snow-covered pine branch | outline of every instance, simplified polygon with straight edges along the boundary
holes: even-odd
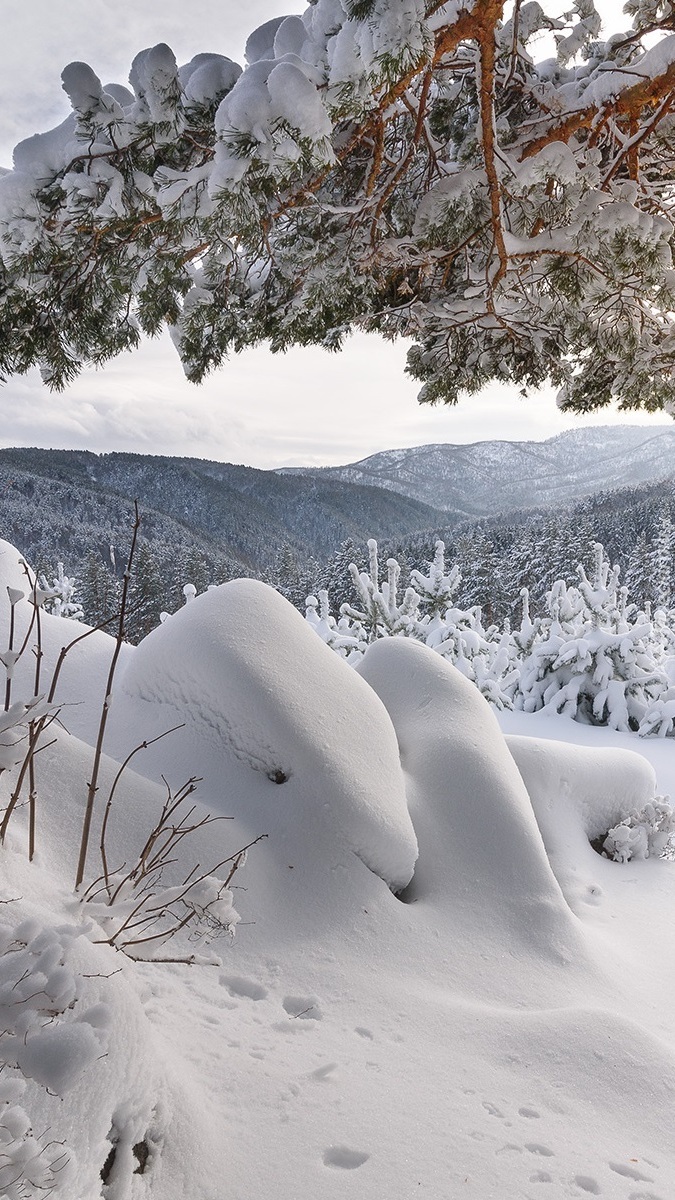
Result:
[[[674,20],[670,6],[637,0],[627,6],[634,22],[604,34],[592,0],[579,0],[554,18],[534,3],[509,7],[497,0],[442,4],[429,0],[314,0],[300,16],[276,17],[250,35],[244,69],[219,53],[203,53],[181,67],[163,43],[136,55],[127,87],[102,85],[90,66],[71,62],[62,75],[74,112],[58,129],[28,139],[15,148],[14,169],[0,178],[0,244],[2,275],[0,370],[6,377],[38,363],[51,386],[61,387],[87,362],[100,363],[168,324],[189,378],[199,380],[229,352],[267,339],[276,351],[295,343],[338,347],[353,326],[415,339],[407,368],[422,384],[422,401],[449,401],[496,378],[527,388],[551,379],[564,406],[584,411],[617,399],[626,407],[669,408],[672,393],[675,275],[672,268]],[[542,30],[554,34],[558,57],[539,58]]]

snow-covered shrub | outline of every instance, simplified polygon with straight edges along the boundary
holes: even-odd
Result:
[[[370,643],[382,637],[403,636],[423,642],[451,661],[497,707],[511,707],[511,695],[517,679],[509,641],[495,625],[484,629],[479,605],[463,611],[453,603],[461,580],[457,565],[446,571],[444,542],[437,540],[435,553],[426,575],[417,569],[411,572],[411,584],[400,601],[397,592],[402,569],[395,558],[387,559],[387,579],[381,582],[377,542],[371,538],[368,542],[369,570],[361,571],[352,563],[349,569],[356,597],[355,604],[343,603],[339,622],[331,615],[327,590],[320,591],[318,600],[313,596],[306,598],[306,618],[323,640],[344,657],[357,663]]]
[[[618,862],[625,863],[634,859],[642,860],[656,856],[663,856],[675,838],[675,812],[666,797],[658,797],[639,810],[633,810],[620,822],[609,831],[603,843],[603,850],[606,856]]]
[[[39,577],[39,586],[44,595],[44,609],[56,616],[65,617],[77,620],[82,620],[84,616],[83,608],[79,601],[74,598],[77,587],[75,579],[64,575],[64,564],[58,561],[56,573],[49,584],[44,574]]]
[[[3,1033],[0,1039],[0,1055],[3,1065],[18,1068],[24,1076],[60,1095],[72,1087],[86,1068],[105,1051],[108,1020],[107,1011],[103,1005],[82,1013],[77,1010],[80,987],[80,976],[72,964],[73,946],[83,930],[75,927],[51,929],[41,927],[34,920],[24,920],[15,927],[8,923],[0,924],[0,1022]]]
[[[2,1073],[0,1077],[0,1194],[4,1200],[42,1200],[59,1194],[67,1197],[72,1193],[75,1171],[75,1163],[72,1153],[63,1143],[49,1139],[47,1134],[41,1137],[34,1134],[31,1118],[21,1104],[26,1085],[18,1075]]]
[[[85,1072],[106,1052],[111,1012],[104,1003],[82,1011],[79,1007],[84,981],[73,963],[75,941],[83,935],[80,927],[46,928],[30,918],[13,925],[8,920],[0,923],[0,1147],[0,1195],[15,1200],[71,1193],[76,1165],[72,1153],[62,1143],[34,1134],[29,1115],[21,1104],[28,1078],[57,1096],[62,1096],[77,1084]]]
[[[31,723],[40,720],[55,711],[54,706],[49,704],[41,697],[35,697],[28,701],[15,701],[4,712],[0,712],[0,774],[19,765],[25,757],[29,745],[30,729]]]
[[[185,932],[191,941],[203,945],[223,936],[233,937],[239,919],[230,884],[237,871],[244,863],[249,846],[222,860],[206,871],[196,864],[187,876],[176,875],[176,852],[181,842],[221,819],[208,814],[194,820],[195,807],[187,804],[196,788],[196,780],[190,780],[174,795],[167,786],[167,798],[135,864],[128,870],[109,871],[105,838],[115,789],[125,766],[117,775],[108,799],[102,825],[101,846],[103,873],[86,890],[82,898],[88,912],[95,920],[103,936],[94,935],[93,941],[103,942],[125,952],[129,957],[153,961],[160,950],[178,934]],[[197,954],[190,954],[179,961],[197,962]],[[229,868],[224,879],[217,874],[226,864]]]
[[[542,619],[521,668],[516,705],[527,712],[542,710],[570,716],[585,723],[606,725],[617,730],[637,730],[649,710],[666,685],[668,680],[656,661],[652,644],[651,625],[645,615],[628,604],[626,589],[619,586],[619,567],[611,567],[600,544],[595,545],[595,570],[591,580],[579,565],[579,587],[569,587],[562,581],[557,581],[547,595],[548,616]]]

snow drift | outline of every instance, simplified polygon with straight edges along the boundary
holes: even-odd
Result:
[[[411,877],[417,852],[416,840],[408,812],[395,735],[383,706],[370,688],[320,642],[294,608],[270,587],[252,580],[237,580],[209,590],[178,612],[144,639],[131,658],[122,682],[127,712],[125,723],[133,740],[148,707],[171,706],[178,718],[199,731],[224,758],[234,759],[273,782],[295,781],[294,805],[287,798],[292,789],[268,789],[270,818],[296,824],[298,836],[307,823],[317,831],[321,827],[354,852],[395,890],[404,886]]]
[[[547,1182],[552,1196],[668,1200],[675,1158],[671,1126],[675,1063],[670,1003],[675,985],[673,864],[653,859],[623,865],[601,859],[588,845],[592,832],[654,790],[651,769],[623,750],[622,735],[513,713],[507,719],[516,734],[555,728],[611,745],[604,754],[517,737],[506,743],[492,711],[473,686],[432,650],[400,638],[374,643],[356,673],[325,647],[291,606],[264,585],[238,580],[194,600],[129,653],[113,694],[111,724],[95,826],[121,754],[180,721],[184,727],[134,759],[134,766],[156,779],[202,775],[200,797],[209,810],[236,818],[181,844],[177,866],[185,875],[224,844],[231,852],[253,833],[270,835],[250,851],[236,896],[241,919],[234,942],[221,944],[222,966],[191,969],[177,962],[138,963],[100,943],[101,924],[72,894],[73,849],[91,765],[91,747],[64,732],[38,756],[38,857],[25,861],[25,809],[17,809],[3,853],[2,915],[10,940],[0,958],[0,1001],[27,964],[43,975],[34,1003],[24,994],[4,1056],[21,1094],[0,1091],[0,1124],[15,1131],[2,1145],[13,1163],[27,1162],[36,1179],[23,1193],[36,1200],[64,1155],[63,1200],[222,1200],[223,1188],[241,1200],[273,1194],[298,1200],[471,1195],[477,1200],[534,1200]],[[109,840],[114,862],[133,861],[163,793],[146,779],[128,770],[117,795]],[[90,678],[110,656],[110,639],[103,634],[80,643],[80,670],[70,678],[68,699],[80,698],[93,725],[99,682]],[[70,622],[44,620],[47,661],[53,663]],[[669,745],[646,746],[659,764],[659,790],[675,782]],[[0,776],[0,803],[6,802],[10,772]],[[63,1099],[48,1094],[45,1082],[61,1087]],[[195,948],[177,940],[175,958]]]

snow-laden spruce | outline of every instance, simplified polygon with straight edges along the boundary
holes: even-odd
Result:
[[[307,598],[306,617],[319,636],[336,652],[355,665],[370,643],[384,637],[407,637],[422,642],[448,659],[497,707],[561,714],[585,723],[606,725],[614,729],[664,737],[675,730],[675,633],[672,610],[643,611],[630,601],[617,565],[611,566],[600,543],[595,544],[593,570],[588,575],[582,563],[578,565],[576,587],[558,579],[547,593],[544,615],[531,617],[527,589],[522,589],[520,625],[484,626],[480,606],[462,609],[455,602],[461,579],[458,565],[446,568],[444,543],[439,540],[426,574],[414,568],[404,596],[399,600],[400,565],[394,558],[387,561],[387,580],[381,581],[376,541],[369,540],[369,571],[361,571],[353,564],[349,567],[357,604],[343,603],[338,619],[331,614],[328,590]]]
[[[83,620],[84,613],[80,600],[75,598],[77,587],[76,580],[64,574],[64,566],[62,562],[58,562],[56,572],[50,583],[43,573],[39,578],[39,587],[46,593],[45,606],[46,611],[52,612],[55,616],[66,617],[76,620]]]
[[[526,711],[550,711],[618,729],[639,729],[654,704],[667,688],[668,678],[658,661],[660,657],[649,617],[628,603],[627,589],[619,586],[619,568],[610,566],[601,546],[597,544],[593,577],[589,579],[583,567],[578,567],[579,585],[569,588],[559,580],[547,596],[548,616],[540,622],[537,636],[521,669],[516,703]]]
[[[670,109],[675,78],[675,41],[669,3],[630,3],[629,16],[605,32],[592,0],[546,12],[537,3],[506,7],[495,0],[440,4],[433,0],[315,0],[298,15],[276,17],[250,34],[243,68],[221,53],[205,51],[181,66],[164,43],[140,50],[131,64],[129,87],[102,84],[91,66],[73,61],[61,75],[74,111],[57,129],[30,137],[15,148],[13,169],[0,178],[0,248],[3,276],[1,369],[7,376],[39,364],[48,383],[59,388],[86,362],[99,363],[168,325],[190,379],[198,380],[228,353],[264,340],[278,351],[294,343],[338,347],[353,326],[414,338],[407,369],[422,383],[422,401],[452,401],[492,380],[512,380],[521,390],[552,380],[562,405],[585,411],[615,399],[627,407],[670,408],[672,391],[674,286]]]
[[[306,618],[323,640],[344,657],[355,662],[363,654],[370,643],[384,636],[406,636],[421,641],[452,661],[466,677],[476,684],[484,695],[498,706],[510,706],[510,693],[516,677],[509,654],[504,652],[504,639],[495,626],[483,627],[481,610],[478,605],[464,611],[455,605],[455,597],[461,579],[456,565],[446,572],[444,542],[436,541],[434,560],[428,566],[428,575],[414,569],[411,573],[411,583],[400,600],[398,592],[400,565],[391,557],[387,562],[387,579],[381,582],[377,542],[371,538],[368,543],[369,571],[361,571],[352,563],[349,569],[356,598],[356,604],[342,604],[339,620],[330,614],[328,591],[323,590],[318,599],[310,595],[306,604]]]

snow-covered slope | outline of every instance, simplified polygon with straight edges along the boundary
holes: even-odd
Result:
[[[167,960],[217,948],[222,966],[134,962],[103,943],[99,909],[72,901],[72,878],[92,749],[66,732],[38,756],[37,861],[25,862],[25,808],[14,817],[2,856],[1,915],[15,942],[37,961],[39,935],[56,956],[41,988],[70,987],[75,1006],[37,1017],[24,1036],[25,1093],[12,1103],[72,1162],[55,1186],[67,1200],[261,1200],[378,1200],[401,1197],[531,1200],[599,1195],[614,1200],[671,1200],[675,1167],[675,1044],[671,1016],[675,969],[675,868],[655,859],[621,865],[600,858],[588,844],[592,830],[653,795],[654,775],[622,736],[522,714],[508,717],[510,744],[478,692],[433,651],[400,638],[374,644],[357,673],[326,649],[284,600],[262,585],[240,580],[198,597],[128,654],[113,694],[112,719],[86,876],[99,874],[98,827],[119,757],[180,721],[184,727],[136,755],[116,794],[108,839],[111,862],[133,862],[165,796],[161,774],[173,789],[195,774],[207,810],[231,817],[182,840],[177,870],[214,863],[263,833],[234,879],[239,922],[235,940],[201,948],[176,938],[161,949]],[[93,670],[64,681],[65,697],[94,710],[98,650],[90,638],[80,645]],[[675,787],[671,745],[650,745],[661,793]],[[591,742],[581,756],[572,744],[548,745],[551,734]],[[59,643],[58,622],[45,622],[45,641]],[[14,961],[0,951],[0,985]],[[56,1038],[40,1060],[38,1036]],[[114,1142],[118,1149],[103,1181],[100,1174]],[[21,1199],[45,1194],[28,1184]]]
[[[610,426],[571,430],[542,442],[483,441],[467,445],[440,444],[380,452],[358,462],[341,467],[324,468],[319,471],[298,468],[299,472],[390,489],[439,508],[470,517],[478,517],[523,508],[565,504],[599,491],[658,480],[671,476],[675,470],[675,429],[671,427]]]

